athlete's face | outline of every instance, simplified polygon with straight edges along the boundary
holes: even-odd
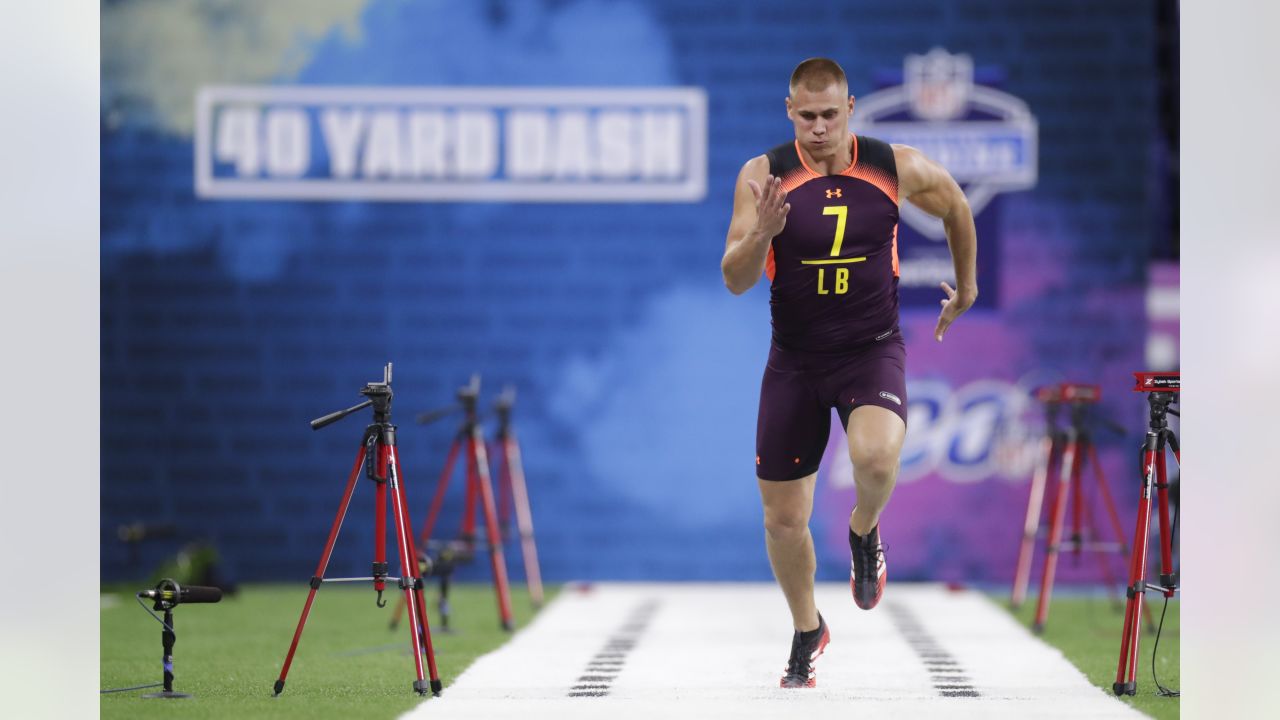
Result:
[[[796,87],[787,100],[788,117],[793,121],[797,140],[813,157],[824,157],[835,153],[847,142],[849,118],[855,99],[847,94],[847,90],[841,83],[834,83],[819,91],[813,91],[801,86]]]

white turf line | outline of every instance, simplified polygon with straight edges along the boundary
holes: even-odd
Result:
[[[1055,649],[1041,642],[980,593],[890,582],[880,606],[869,613],[854,607],[847,584],[818,585],[816,598],[833,638],[816,665],[817,688],[785,690],[777,686],[789,653],[791,630],[784,599],[776,585],[761,583],[676,584],[612,583],[566,587],[535,621],[501,648],[480,658],[442,693],[404,716],[413,720],[575,718],[670,720],[674,718],[870,718],[1139,718],[1144,716],[1093,685]],[[619,659],[587,669],[611,638],[635,637],[634,646]],[[937,686],[972,686],[978,697],[943,697]],[[608,685],[604,696],[569,696],[575,685]],[[955,663],[927,665],[907,636],[928,654]],[[646,623],[643,618],[646,605],[653,609]]]

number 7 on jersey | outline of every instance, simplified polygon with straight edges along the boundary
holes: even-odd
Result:
[[[847,206],[827,206],[823,208],[823,215],[837,215],[837,221],[834,240],[830,255],[832,257],[838,257],[840,252],[845,233],[847,216]]]

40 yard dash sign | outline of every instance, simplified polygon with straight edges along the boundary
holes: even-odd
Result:
[[[524,202],[698,202],[707,194],[706,94],[699,88],[577,88],[241,86],[201,88],[196,98],[195,187],[198,197],[216,199]]]

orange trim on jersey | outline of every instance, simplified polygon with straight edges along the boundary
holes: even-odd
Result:
[[[898,238],[898,225],[896,222],[893,230],[891,251],[892,261],[892,269],[895,277],[899,277]]]
[[[805,161],[803,152],[797,138],[794,143],[799,161],[805,170],[807,170],[812,178],[823,177],[823,175],[813,170]],[[836,174],[843,175],[847,175],[854,167],[857,163],[857,154],[858,156],[856,136],[851,134],[851,151],[852,157],[850,165],[844,170]]]
[[[774,253],[772,246],[770,246],[766,259],[765,270],[765,274],[771,283],[773,282],[776,271],[776,267]],[[895,262],[895,274],[896,272],[896,260]]]
[[[852,168],[850,172],[842,173],[847,176],[864,181],[874,186],[883,192],[894,204],[898,204],[898,188],[895,179],[885,172],[875,167],[865,165]]]
[[[803,152],[797,138],[794,143],[798,158],[804,169],[808,171],[808,173],[815,177],[821,177],[821,175],[808,166],[807,162],[805,160]]]
[[[884,194],[896,204],[898,203],[898,188],[896,179],[879,168],[872,166],[859,166],[857,162],[857,147],[856,136],[854,136],[853,153],[854,160],[848,168],[839,174],[865,181],[881,190]]]
[[[820,177],[814,174],[805,167],[797,167],[781,176],[781,187],[783,191],[789,193],[809,181]]]

